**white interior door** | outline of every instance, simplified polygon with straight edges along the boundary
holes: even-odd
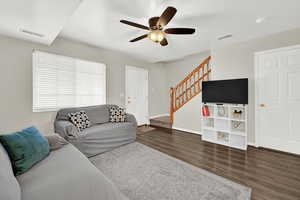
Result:
[[[148,103],[148,71],[144,69],[135,67],[127,66],[126,67],[126,103],[125,101],[126,107],[126,111],[129,113],[134,114],[137,120],[138,124],[138,125],[142,125],[149,124]]]
[[[300,74],[300,47],[293,47],[291,48],[285,48],[277,50],[259,53],[256,56],[256,79],[257,83],[256,88],[256,137],[258,141],[256,145],[293,153],[300,154]]]

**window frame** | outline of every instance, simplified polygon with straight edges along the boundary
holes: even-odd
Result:
[[[45,52],[46,51],[33,50],[32,55],[32,112],[36,113],[43,112],[50,112],[57,111],[63,108],[66,108],[81,107],[75,104],[72,106],[58,106],[57,103],[57,98],[56,101],[56,107],[41,108],[38,104],[38,88],[37,84],[39,84],[37,79],[38,77],[37,70],[39,67],[39,61],[36,59],[39,59],[38,55],[39,53],[48,55],[53,56],[61,57],[61,58],[74,60],[75,64],[71,67],[75,68],[74,71],[74,81],[76,82],[76,75],[81,73],[76,72],[76,65],[77,61],[79,61],[86,62],[103,65],[101,66],[104,67],[104,71],[105,72],[100,75],[104,77],[103,84],[104,91],[103,92],[104,99],[103,97],[104,102],[102,104],[105,104],[107,103],[107,65],[103,63],[87,60],[74,57],[67,56],[53,53]],[[81,106],[83,107],[86,106],[92,106],[101,105],[101,104],[101,103],[98,104],[88,105]],[[77,96],[83,96],[74,94],[75,100],[76,101]],[[75,94],[77,89],[75,85],[74,88]]]

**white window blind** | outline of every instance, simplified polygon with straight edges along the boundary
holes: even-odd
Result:
[[[105,64],[97,63],[78,59],[69,57],[52,54],[38,51],[33,51],[33,112],[51,111],[55,111],[61,108],[97,105],[104,104],[106,103],[106,68]]]

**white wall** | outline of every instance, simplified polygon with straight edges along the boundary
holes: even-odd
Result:
[[[217,48],[214,48],[211,50],[212,54],[212,61],[213,69],[212,78],[215,79],[247,78],[249,78],[249,113],[248,111],[249,124],[248,131],[249,129],[248,137],[249,143],[255,143],[255,121],[254,117],[255,113],[254,106],[255,93],[254,88],[254,53],[260,51],[294,45],[300,44],[300,29],[297,29],[272,35],[265,37],[254,39],[249,41]]]
[[[149,91],[150,95],[149,98],[150,106],[149,104],[150,110],[150,117],[168,113],[169,111],[169,89],[167,83],[166,74],[166,70],[164,65],[160,63],[156,63],[158,64],[150,64],[149,67],[150,71],[149,72]]]
[[[181,129],[184,130],[196,133],[201,133],[201,115],[200,108],[202,100],[200,95],[198,95],[180,109],[174,113],[174,117],[173,128]],[[193,55],[177,61],[165,63],[165,65],[167,72],[167,84],[169,88],[173,87],[186,77],[189,73],[193,70],[209,56],[210,56],[210,52],[208,51],[199,54]]]
[[[188,57],[175,62],[170,62],[165,64],[167,72],[167,82],[168,86],[173,86],[185,77],[197,64],[211,53],[212,59],[212,73],[211,80],[241,78],[249,78],[249,126],[248,130],[249,130],[248,139],[250,143],[255,143],[255,135],[254,130],[255,126],[254,119],[254,98],[255,100],[254,91],[254,53],[260,51],[294,45],[300,44],[300,29],[297,29],[260,38],[253,39],[245,42],[233,44],[221,47],[215,47],[211,49],[211,52],[207,52]],[[200,109],[201,97],[199,97],[188,103],[175,113],[174,126],[179,128],[196,131],[197,132],[201,130],[200,121]]]
[[[42,45],[7,37],[0,36],[0,89],[1,93],[0,104],[1,112],[0,119],[1,123],[0,130],[0,134],[15,131],[31,125],[37,126],[43,133],[48,134],[53,133],[53,123],[56,113],[52,112],[32,113],[32,50],[36,49],[53,53],[104,63],[107,65],[107,71],[108,103],[120,104],[124,106],[125,100],[125,65],[130,65],[145,68],[149,70],[149,85],[150,97],[149,106],[150,116],[168,112],[168,96],[165,79],[165,69],[159,64],[151,64],[138,60],[132,58],[120,53],[114,52],[59,38],[50,46]]]

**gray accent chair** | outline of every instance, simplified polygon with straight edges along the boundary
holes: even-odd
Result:
[[[121,123],[113,123],[109,122],[109,107],[114,105],[101,105],[97,106],[94,106],[62,109],[58,111],[54,124],[55,132],[62,136],[76,147],[83,153],[88,157],[90,157],[104,152],[109,151],[115,148],[135,141],[136,138],[137,124],[135,117],[131,114],[126,113],[126,121]],[[81,132],[70,122],[68,117],[68,113],[76,112],[79,111],[85,111],[87,114],[91,123],[91,127],[85,129]]]

